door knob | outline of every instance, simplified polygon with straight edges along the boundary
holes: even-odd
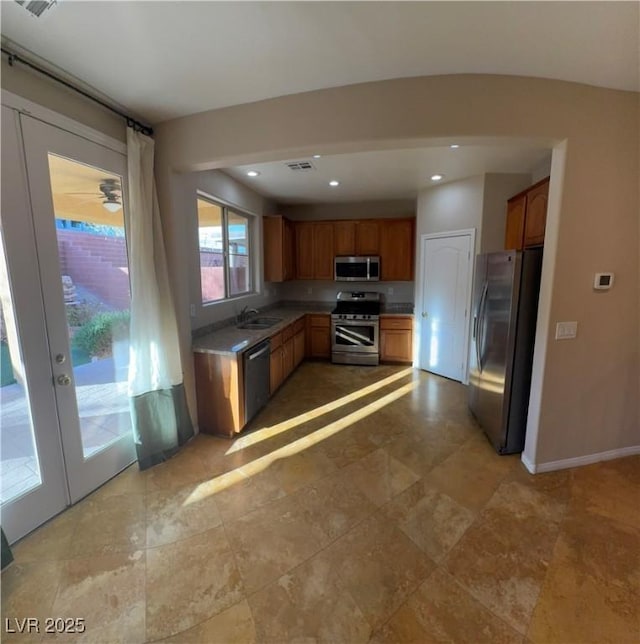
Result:
[[[57,382],[58,384],[63,386],[67,386],[71,384],[71,379],[69,375],[65,374],[62,374],[57,377]]]
[[[55,356],[55,362],[58,364],[63,364],[66,360],[66,358],[64,354],[63,354],[60,353]]]
[[[427,318],[428,317],[428,313],[426,312],[422,312],[422,316],[423,318]]]

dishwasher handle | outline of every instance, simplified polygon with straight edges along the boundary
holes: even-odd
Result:
[[[252,353],[249,353],[247,357],[250,361],[256,359],[262,355],[270,350],[270,343],[271,342],[267,341],[262,348]]]

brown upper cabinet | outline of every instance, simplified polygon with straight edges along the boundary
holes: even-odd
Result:
[[[381,280],[386,281],[409,281],[413,280],[414,254],[414,219],[390,219],[380,221],[380,248]]]
[[[356,254],[356,221],[349,220],[347,221],[336,221],[333,225],[334,253],[335,256],[351,256]]]
[[[291,221],[281,216],[264,216],[263,221],[264,251],[264,280],[268,282],[280,282],[294,279],[295,275],[294,264],[294,240],[293,225]]]
[[[379,255],[380,247],[380,222],[376,220],[371,220],[367,221],[356,221],[356,234],[355,238],[356,244],[356,255],[366,256],[371,255],[375,256]]]
[[[508,200],[507,205],[507,215],[505,237],[505,250],[520,250],[524,248],[543,245],[545,233],[549,183],[548,177]]]
[[[413,218],[389,219],[295,222],[295,251],[289,252],[290,257],[295,252],[295,275],[297,279],[334,280],[334,257],[357,255],[362,256],[379,255],[381,259],[381,279],[388,281],[412,281],[414,273],[415,239],[414,234],[415,222]],[[279,257],[277,244],[270,241],[267,230],[270,225],[265,217],[265,281],[283,281],[274,279],[269,280],[268,267],[272,262],[266,258],[273,256]],[[281,238],[279,230],[274,224],[276,241]],[[290,248],[283,240],[283,248]],[[284,235],[287,229],[283,225],[282,230]]]
[[[379,255],[380,224],[378,220],[347,220],[333,222],[334,248],[334,256],[360,256]]]
[[[296,222],[295,227],[296,249],[297,279],[312,279],[333,280],[333,259],[334,255],[333,226],[333,222]]]

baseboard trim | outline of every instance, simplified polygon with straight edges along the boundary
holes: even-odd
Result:
[[[528,471],[532,474],[548,472],[587,465],[623,457],[640,454],[640,445],[636,445],[583,456],[536,464],[531,462],[523,453],[521,457],[522,462]]]

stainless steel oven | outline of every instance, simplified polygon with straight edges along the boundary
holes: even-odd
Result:
[[[378,365],[379,361],[379,324],[380,294],[368,292],[339,292],[336,309],[332,312],[331,319],[332,349],[332,362],[346,364]]]

